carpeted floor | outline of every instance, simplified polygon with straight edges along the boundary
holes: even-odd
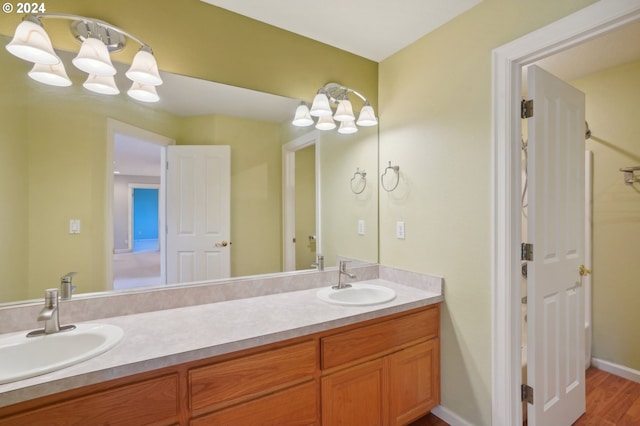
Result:
[[[132,288],[154,286],[160,285],[160,251],[146,251],[144,252],[139,252],[115,254],[113,260],[114,285],[115,290]]]

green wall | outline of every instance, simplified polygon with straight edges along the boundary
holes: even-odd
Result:
[[[592,267],[593,322],[593,357],[640,371],[640,311],[636,303],[640,300],[640,287],[636,267],[638,263],[638,242],[640,238],[640,184],[625,185],[619,168],[640,165],[640,131],[636,104],[640,96],[640,61],[635,61],[575,80],[570,83],[586,94],[586,118],[593,135],[586,142],[586,148],[593,151],[593,259]]]
[[[27,124],[26,106],[19,95],[24,92],[23,79],[18,77],[19,65],[16,60],[2,65],[5,84],[0,85],[0,141],[9,141],[13,143],[0,143],[0,198],[4,206],[0,209],[0,259],[13,259],[1,268],[5,285],[0,283],[0,301],[26,299],[28,287],[23,284],[28,278],[28,180],[27,171],[28,145],[14,142],[26,139]]]
[[[442,405],[471,424],[491,425],[491,353],[492,177],[493,173],[491,124],[492,50],[590,4],[593,0],[548,1],[526,2],[514,0],[486,0],[382,62],[379,69],[380,135],[380,168],[388,161],[398,164],[404,180],[394,193],[380,192],[380,260],[382,264],[445,277],[445,302],[442,316]],[[400,220],[406,221],[406,240],[395,238],[395,223]]]

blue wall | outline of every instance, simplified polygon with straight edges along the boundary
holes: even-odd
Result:
[[[134,188],[133,193],[134,200],[133,235],[134,240],[158,239],[158,189]]]

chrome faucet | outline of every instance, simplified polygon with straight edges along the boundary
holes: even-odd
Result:
[[[324,271],[324,256],[320,254],[318,254],[316,258],[317,259],[316,262],[313,263],[309,266],[316,267],[318,271]]]
[[[346,264],[350,262],[351,261],[341,260],[339,262],[339,270],[338,268],[339,274],[338,285],[332,286],[333,289],[342,289],[351,287],[351,285],[346,283],[342,283],[342,275],[346,275],[348,277],[352,279],[356,278],[356,275],[348,272],[346,269]]]
[[[62,277],[61,276],[60,289],[60,300],[67,300],[71,299],[73,291],[76,289],[76,286],[72,285],[72,279],[78,272],[70,272]]]
[[[59,321],[59,304],[58,300],[59,290],[56,288],[46,289],[45,292],[44,306],[41,310],[37,318],[38,321],[45,321],[44,329],[35,330],[27,334],[27,337],[32,337],[47,334],[51,334],[74,329],[76,325],[68,325],[61,327]]]

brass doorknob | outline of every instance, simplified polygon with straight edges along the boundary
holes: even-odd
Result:
[[[226,247],[229,243],[225,240],[222,241],[222,242],[214,244],[217,246],[215,247]]]
[[[584,265],[580,265],[579,270],[579,275],[582,277],[586,275],[590,275],[592,273],[591,269],[587,269]]]

